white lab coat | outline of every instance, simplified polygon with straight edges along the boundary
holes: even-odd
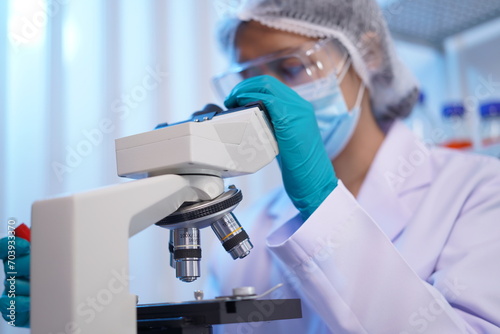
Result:
[[[247,258],[232,262],[226,255],[218,254],[210,289],[218,289],[220,294],[229,294],[232,287],[253,285],[260,293],[282,281],[286,285],[273,293],[272,298],[301,298],[304,318],[300,319],[260,323],[243,323],[215,328],[228,333],[390,333],[500,333],[500,162],[491,158],[439,148],[428,149],[401,122],[396,122],[389,132],[373,163],[356,200],[341,182],[304,224],[298,219],[297,212],[282,189],[263,200],[251,214],[252,225],[246,217],[240,215],[240,220],[247,230],[255,247]],[[261,313],[272,312],[278,305],[271,305]]]

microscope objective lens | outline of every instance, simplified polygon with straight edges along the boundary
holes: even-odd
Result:
[[[228,213],[218,220],[214,222],[211,226],[218,238],[227,252],[230,253],[233,259],[243,258],[248,255],[253,247],[252,243],[250,242],[248,234],[244,230],[236,218],[233,213]]]
[[[200,262],[201,256],[200,237],[200,233],[198,228],[189,227],[191,228],[180,228],[173,230],[173,255],[175,263],[176,275],[181,281],[188,282],[195,281],[200,275]]]

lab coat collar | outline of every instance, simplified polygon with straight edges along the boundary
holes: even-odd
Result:
[[[406,225],[410,218],[412,213],[411,209],[404,205],[401,197],[429,184],[432,179],[432,166],[430,160],[430,149],[420,140],[400,121],[395,121],[376,155],[358,195],[358,201],[365,210],[374,220],[391,240],[395,239]]]
[[[399,196],[406,192],[430,183],[432,179],[432,170],[430,162],[430,157],[431,151],[425,143],[412,133],[410,129],[401,121],[397,120],[390,129],[384,141],[375,158],[370,171],[374,175],[369,175],[377,178],[382,177],[387,187],[393,190]]]

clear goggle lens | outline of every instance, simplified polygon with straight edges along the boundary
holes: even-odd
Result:
[[[319,79],[327,77],[333,73],[337,74],[343,69],[348,57],[347,51],[334,39],[325,39],[315,42],[306,43],[302,47],[287,49],[246,62],[242,63],[238,63],[233,66],[226,72],[215,77],[213,81],[217,93],[221,99],[225,98],[237,84],[245,79],[261,75],[269,75],[276,78],[291,88],[311,83]]]

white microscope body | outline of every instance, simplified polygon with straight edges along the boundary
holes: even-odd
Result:
[[[136,308],[137,298],[129,292],[129,277],[128,238],[170,215],[184,203],[212,200],[225,192],[222,178],[253,173],[272,161],[279,152],[271,128],[263,111],[257,105],[234,112],[205,112],[188,121],[145,133],[119,139],[116,143],[118,174],[122,176],[142,179],[77,194],[34,202],[32,209],[31,313],[31,328],[33,334],[67,334],[71,333],[94,334],[137,334]]]

